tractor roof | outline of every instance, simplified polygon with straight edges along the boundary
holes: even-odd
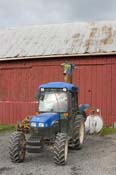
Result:
[[[76,86],[72,84],[63,82],[51,82],[49,83],[40,85],[39,89],[40,88],[44,88],[48,89],[53,88],[55,89],[66,88],[70,91],[74,91],[74,90],[78,92],[79,90],[80,89]]]

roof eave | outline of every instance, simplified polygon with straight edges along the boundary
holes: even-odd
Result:
[[[38,56],[40,55],[36,56],[29,56],[15,57],[9,57],[3,58],[1,59],[0,57],[0,61],[5,61],[18,60],[33,59],[38,59],[47,58],[51,58],[58,57],[56,58],[60,57],[58,58],[63,57],[67,57],[80,56],[81,57],[82,56],[86,57],[87,56],[98,56],[102,55],[100,56],[105,55],[116,55],[116,52],[109,52],[107,53],[89,53],[75,54],[64,54],[54,55],[56,54],[52,55],[42,55]]]

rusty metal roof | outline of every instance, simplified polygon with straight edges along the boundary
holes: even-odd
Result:
[[[114,22],[107,22],[85,23],[77,23],[49,25],[34,26],[15,28],[4,29],[4,28],[0,29],[0,60],[12,59],[33,58],[57,56],[85,55],[92,54],[115,54],[116,52],[116,21],[112,21]]]

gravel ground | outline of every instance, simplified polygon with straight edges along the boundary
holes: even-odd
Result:
[[[46,150],[45,149],[43,153],[35,154],[31,154],[27,153],[26,158],[24,163],[16,164],[11,163],[9,158],[8,151],[8,143],[9,137],[11,133],[3,133],[5,134],[0,134],[0,175],[53,175],[116,175],[116,135],[109,136],[105,137],[93,136],[88,136],[85,142],[83,149],[78,151],[70,150],[69,151],[68,157],[68,161],[66,166],[58,166],[54,165],[53,160],[53,156],[51,152]]]

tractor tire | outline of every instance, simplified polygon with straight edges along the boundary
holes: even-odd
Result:
[[[10,138],[9,151],[9,155],[12,162],[17,163],[23,162],[25,158],[26,146],[26,141],[24,133],[20,132],[15,132],[15,134],[14,132]]]
[[[74,149],[78,150],[82,148],[84,142],[85,136],[85,125],[84,120],[81,120],[79,123],[78,119],[79,118],[77,118],[74,123],[73,136],[74,140],[73,138],[74,148]]]
[[[54,145],[54,160],[55,164],[60,165],[65,165],[67,161],[68,153],[68,142],[67,135],[63,133],[58,133],[56,137],[56,139]]]

